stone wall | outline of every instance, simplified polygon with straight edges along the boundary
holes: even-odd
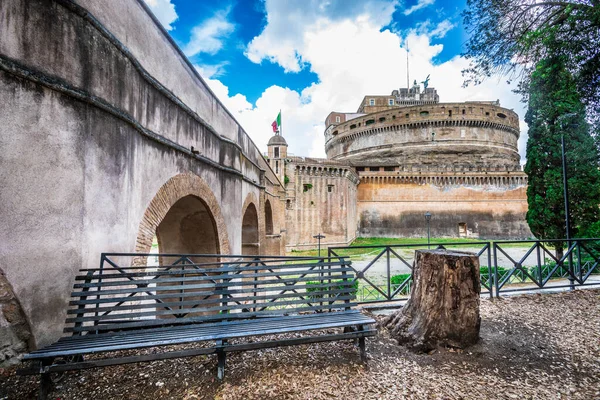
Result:
[[[358,188],[358,210],[360,221],[360,236],[399,237],[427,237],[427,226],[424,214],[428,211],[432,214],[430,225],[431,237],[465,237],[487,239],[507,239],[528,238],[532,236],[525,219],[527,208],[526,188],[527,176],[521,172],[506,174],[501,173],[428,175],[398,175],[366,172],[360,173],[361,182]]]
[[[267,248],[264,225],[264,203],[268,197],[276,204],[274,218],[279,227],[283,225],[282,188],[261,153],[230,113],[226,110],[141,1],[82,1],[7,0],[0,3],[0,123],[3,127],[0,142],[0,263],[31,327],[33,347],[45,345],[61,336],[73,279],[79,269],[97,266],[101,252],[130,252],[146,248],[153,233],[170,207],[184,196],[194,196],[209,208],[214,221],[220,251],[240,254],[242,249],[242,212],[245,200],[251,197],[257,202],[260,247]],[[270,249],[282,248],[282,237],[270,239]]]
[[[352,168],[323,159],[319,164],[313,158],[312,162],[301,162],[294,160],[286,166],[290,180],[287,186],[286,209],[287,233],[286,249],[290,251],[317,247],[317,240],[312,237],[320,232],[327,237],[321,242],[322,246],[331,245],[347,245],[356,237],[356,204],[358,179]]]
[[[0,368],[15,364],[19,362],[19,355],[28,350],[31,337],[31,333],[28,322],[14,293],[2,270],[0,270]]]

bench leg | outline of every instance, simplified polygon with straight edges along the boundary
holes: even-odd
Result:
[[[358,345],[359,345],[361,361],[366,363],[367,359],[366,350],[366,346],[365,337],[360,337],[358,340]],[[363,331],[364,329],[364,325],[363,327],[362,325],[358,327],[358,331]]]
[[[52,387],[52,380],[49,372],[41,372],[40,377],[40,387],[38,395],[38,400],[46,400],[50,391]],[[52,359],[48,360],[43,360],[41,363],[41,371],[44,371],[45,367],[51,365],[53,361]]]
[[[217,375],[218,380],[223,380],[224,378],[225,369],[226,363],[226,352],[221,349],[217,351],[218,362]],[[224,340],[217,340],[217,346],[221,347],[222,346],[228,341]]]

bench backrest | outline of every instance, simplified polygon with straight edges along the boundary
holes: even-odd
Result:
[[[158,255],[161,265],[153,266],[141,261],[157,255],[123,254],[103,254],[99,269],[82,269],[75,282],[67,318],[65,332],[71,332],[75,334],[209,322],[305,312],[324,312],[350,308],[355,297],[357,284],[349,260],[344,258],[270,257],[233,257],[217,255]]]

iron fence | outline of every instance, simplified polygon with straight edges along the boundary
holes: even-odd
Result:
[[[328,248],[328,256],[349,258],[352,262],[354,281],[358,284],[357,301],[364,303],[386,302],[398,300],[406,300],[410,294],[414,256],[415,250],[432,248],[462,250],[474,253],[479,257],[482,294],[497,298],[503,293],[542,290],[557,290],[589,285],[600,285],[600,271],[600,239],[552,240],[489,241],[475,242],[384,245],[358,246],[337,246]],[[558,245],[565,247],[563,254],[556,255],[553,248]]]

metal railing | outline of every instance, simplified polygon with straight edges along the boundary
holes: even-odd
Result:
[[[358,282],[357,301],[363,303],[387,302],[398,300],[406,300],[410,294],[414,256],[414,251],[422,249],[448,249],[468,251],[476,254],[480,261],[481,294],[498,297],[503,293],[542,290],[573,289],[578,286],[593,285],[600,285],[600,276],[589,279],[596,274],[600,274],[600,239],[571,239],[569,243],[565,238],[557,240],[534,240],[415,244],[356,246],[337,246],[328,248],[328,256],[350,258],[354,272],[354,281]],[[563,255],[558,258],[554,252],[554,245],[562,243],[565,247]]]

